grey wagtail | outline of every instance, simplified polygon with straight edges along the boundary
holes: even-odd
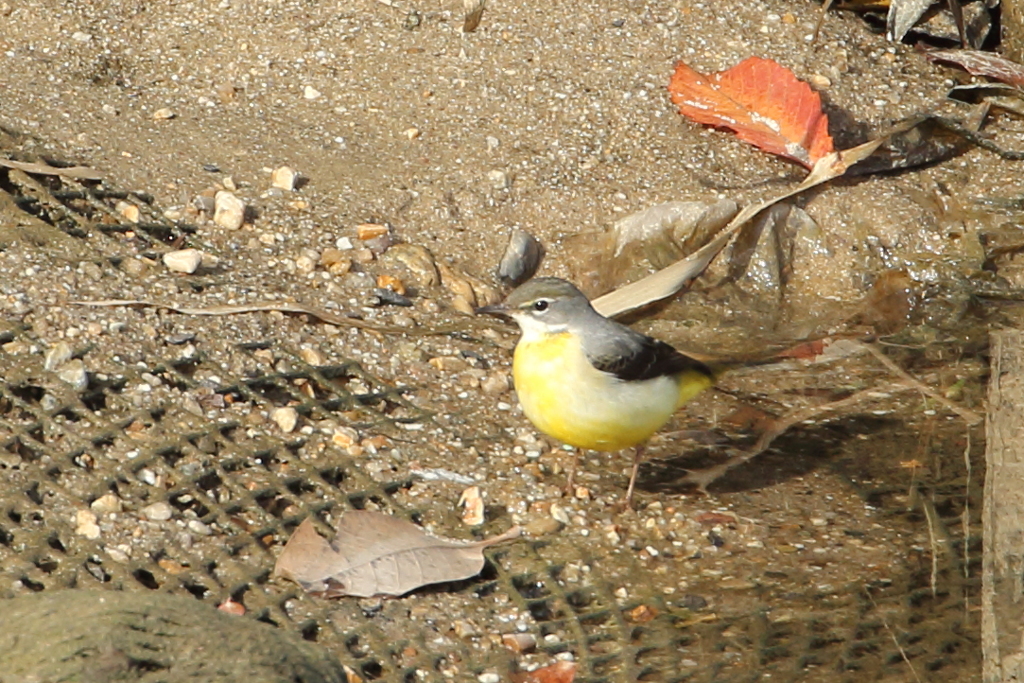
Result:
[[[513,369],[515,388],[525,415],[539,430],[577,448],[566,486],[571,489],[580,448],[608,452],[635,447],[633,467],[626,496],[627,505],[631,504],[642,451],[641,445],[664,425],[678,408],[714,383],[717,373],[709,366],[683,354],[666,343],[637,332],[599,314],[580,290],[563,279],[544,277],[532,279],[513,291],[503,303],[478,309],[482,313],[513,319],[522,331],[514,352]]]

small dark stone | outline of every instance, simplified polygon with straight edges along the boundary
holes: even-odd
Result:
[[[380,306],[391,305],[406,307],[410,307],[414,305],[410,299],[387,288],[378,288],[373,290],[373,295],[376,300],[372,305],[380,307]]]
[[[509,243],[501,259],[497,273],[499,279],[502,283],[513,287],[523,283],[535,274],[544,256],[545,251],[541,242],[531,234],[519,229],[514,229],[511,234]]]
[[[692,594],[687,594],[680,600],[679,605],[681,607],[693,611],[704,609],[708,606],[708,601],[704,598],[698,595]]]
[[[218,173],[222,171],[217,165],[213,164],[204,164],[202,168],[204,171],[212,173]]]
[[[167,344],[174,345],[182,345],[194,340],[196,336],[194,333],[180,333],[178,334],[170,335],[164,338]]]

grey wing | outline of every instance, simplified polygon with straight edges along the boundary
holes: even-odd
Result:
[[[596,335],[584,346],[588,359],[595,368],[625,381],[636,381],[674,375],[689,371],[695,371],[713,378],[713,371],[702,362],[685,355],[666,343],[638,333],[623,326],[616,334]]]

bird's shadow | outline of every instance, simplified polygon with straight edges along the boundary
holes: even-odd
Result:
[[[708,491],[714,493],[733,493],[760,489],[802,476],[823,467],[831,467],[849,453],[852,441],[860,440],[863,436],[901,428],[902,421],[867,415],[852,415],[823,424],[795,426],[774,440],[770,448],[725,473],[707,486]],[[713,467],[753,449],[756,436],[728,437],[718,444],[700,447],[679,455],[655,458],[642,464],[638,475],[637,488],[645,492],[677,494],[695,492],[692,474]]]

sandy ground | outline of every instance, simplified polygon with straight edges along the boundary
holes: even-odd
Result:
[[[653,669],[711,680],[717,671],[761,670],[788,679],[856,675],[859,666],[896,681],[914,677],[886,667],[899,659],[883,615],[869,635],[851,626],[879,607],[849,586],[875,586],[894,605],[932,586],[933,596],[892,612],[893,629],[921,623],[913,609],[926,610],[924,637],[902,647],[917,668],[952,666],[960,677],[976,676],[970,591],[956,582],[961,551],[938,553],[931,510],[953,527],[971,493],[962,468],[965,447],[977,456],[981,439],[940,406],[891,386],[898,379],[867,358],[742,373],[693,406],[651,450],[664,463],[710,439],[692,430],[743,431],[754,417],[877,386],[877,403],[793,432],[755,468],[721,483],[710,500],[684,496],[670,486],[680,467],[644,470],[640,510],[623,513],[617,504],[629,465],[624,457],[586,463],[584,498],[560,499],[567,454],[534,432],[519,412],[507,378],[513,331],[468,318],[453,308],[451,292],[425,282],[386,254],[342,276],[303,266],[346,239],[358,249],[357,224],[387,223],[395,241],[422,246],[467,276],[489,282],[512,228],[528,229],[548,246],[542,273],[585,279],[595,258],[579,235],[600,232],[625,215],[664,201],[727,197],[746,204],[797,182],[803,171],[719,132],[692,125],[676,115],[664,89],[677,59],[711,72],[753,55],[771,57],[817,85],[833,117],[836,140],[852,142],[897,120],[936,108],[962,117],[967,111],[943,100],[954,76],[906,46],[891,46],[853,14],[830,13],[817,43],[810,42],[820,7],[807,2],[491,3],[475,33],[463,34],[459,7],[408,3],[19,1],[0,3],[0,59],[4,69],[0,126],[24,135],[21,150],[91,166],[113,187],[151,194],[155,221],[167,215],[199,224],[187,243],[219,257],[218,268],[192,280],[168,274],[150,249],[123,236],[91,245],[118,257],[92,268],[59,246],[10,245],[3,253],[7,322],[27,322],[32,338],[9,352],[9,367],[28,367],[60,340],[96,345],[83,357],[89,372],[118,377],[129,367],[178,354],[171,336],[194,333],[203,361],[189,379],[206,388],[272,369],[287,373],[289,360],[360,361],[369,375],[356,380],[355,393],[401,385],[411,389],[390,414],[414,422],[428,410],[427,430],[360,426],[360,439],[385,434],[383,457],[356,461],[369,482],[399,480],[415,468],[445,467],[481,482],[488,498],[490,532],[521,522],[554,539],[530,559],[580,571],[575,558],[606,557],[604,584],[623,605],[632,580],[678,603],[683,629],[716,624]],[[782,306],[772,282],[751,277],[732,289],[694,292],[642,325],[687,348],[750,351],[748,339],[793,340],[838,329],[859,310],[882,271],[908,272],[917,298],[941,303],[919,315],[932,336],[907,358],[925,383],[977,409],[984,369],[975,328],[963,322],[967,285],[985,259],[979,236],[1008,219],[978,210],[974,198],[1015,194],[1021,171],[987,152],[975,150],[924,170],[834,183],[799,200],[820,230],[797,259]],[[410,331],[407,335],[376,334],[266,313],[214,319],[189,318],[160,310],[82,309],[67,302],[79,299],[139,298],[199,306],[293,299]],[[416,483],[387,493],[451,536],[461,485]],[[188,212],[196,194],[227,181],[250,206],[250,223],[229,232]],[[451,623],[475,619],[487,633],[502,605],[462,605],[434,595],[439,611],[466,609],[471,616],[429,617],[442,637],[474,641]],[[269,416],[277,395],[225,408],[252,428],[246,439],[287,441]],[[417,288],[412,308],[370,307],[377,274],[396,275]],[[299,424],[311,428],[300,457],[317,460],[346,416],[314,413]],[[128,390],[124,410],[182,404],[182,388],[165,383],[148,394]],[[294,194],[270,190],[270,168],[297,168],[305,181]],[[99,494],[72,489],[60,499],[71,511]],[[170,411],[181,425],[153,426],[155,438],[195,424],[191,416]],[[947,615],[959,610],[962,639],[949,646]],[[1012,141],[1021,124],[1000,119],[995,138]],[[423,332],[450,322],[462,331],[444,337]],[[239,354],[238,345],[256,340],[269,352]],[[129,538],[130,528],[115,523],[104,535]],[[315,505],[315,491],[301,491],[297,506]],[[852,610],[829,624],[829,605]],[[939,574],[955,588],[934,591]],[[921,508],[920,478],[931,492]]]

